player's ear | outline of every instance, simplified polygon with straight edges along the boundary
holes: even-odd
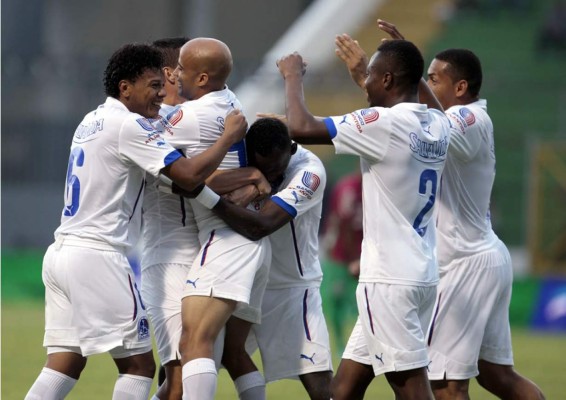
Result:
[[[385,72],[382,77],[382,81],[384,89],[388,90],[392,88],[394,84],[394,76],[393,74],[389,72]]]
[[[174,71],[175,70],[169,67],[164,67],[163,70],[164,76],[166,81],[173,85],[175,84],[175,78],[173,73]]]
[[[459,80],[455,85],[455,93],[456,97],[460,97],[464,96],[467,92],[468,86],[468,82],[465,80]]]
[[[291,149],[291,155],[294,155],[296,152],[298,148],[298,146],[296,142],[292,142]]]
[[[120,97],[129,98],[131,94],[132,86],[133,86],[131,82],[127,80],[121,80],[118,84],[119,91],[120,95]]]
[[[197,85],[200,87],[204,86],[208,83],[209,77],[207,73],[200,73],[197,79]]]

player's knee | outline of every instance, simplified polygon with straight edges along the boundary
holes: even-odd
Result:
[[[433,392],[435,400],[464,400],[469,399],[469,380],[453,380],[449,381],[444,380],[440,381],[431,381],[431,388]]]
[[[114,361],[118,368],[120,374],[124,374],[141,376],[151,378],[155,377],[156,369],[156,365],[154,360],[152,352],[145,353],[123,358],[115,358]]]

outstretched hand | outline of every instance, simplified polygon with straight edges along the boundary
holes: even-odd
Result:
[[[398,31],[397,27],[393,24],[381,19],[378,19],[377,22],[378,28],[383,31],[387,33],[391,36],[391,40],[392,39],[404,40],[405,39],[403,35]],[[387,39],[382,39],[385,40],[389,40]]]
[[[365,80],[367,73],[368,58],[366,54],[359,44],[357,40],[352,39],[349,35],[346,34],[336,35],[335,43],[336,47],[335,54],[345,63],[354,82],[363,89],[365,86]]]

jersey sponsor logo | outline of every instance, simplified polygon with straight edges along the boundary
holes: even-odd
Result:
[[[301,201],[298,196],[297,192],[294,190],[293,189],[292,194],[295,200],[295,205],[299,203]]]
[[[138,338],[139,340],[146,339],[150,337],[150,330],[148,320],[144,317],[143,317],[139,320],[138,325]]]
[[[86,124],[80,124],[75,131],[74,135],[74,139],[78,141],[83,141],[98,132],[103,130],[103,126],[104,120],[103,118],[90,122]]]
[[[302,178],[302,182],[305,186],[313,191],[313,192],[316,191],[320,183],[320,178],[315,174],[311,172],[305,171]]]
[[[145,144],[152,144],[158,147],[164,146],[166,143],[159,132],[154,132],[150,134],[148,134],[146,141],[145,139]]]
[[[459,109],[459,114],[461,115],[465,122],[467,126],[470,126],[474,124],[475,122],[475,118],[474,114],[467,108],[466,107]]]
[[[140,118],[136,119],[136,121],[144,130],[149,131],[154,131],[155,129],[151,122],[148,119],[144,118]]]
[[[360,113],[365,123],[368,124],[377,121],[379,117],[379,113],[374,109],[370,108],[368,109],[364,109],[360,111]]]
[[[430,159],[441,159],[445,158],[448,145],[448,140],[446,136],[441,139],[437,141],[431,142],[425,141],[420,139],[416,133],[411,132],[409,136],[410,138],[410,150],[414,153],[423,158]]]
[[[183,112],[181,108],[182,107],[177,107],[166,116],[166,120],[169,125],[174,126],[181,120],[183,116]]]
[[[342,120],[339,124],[339,125],[344,124],[350,125],[351,127],[351,125],[347,120],[348,115],[344,115]]]

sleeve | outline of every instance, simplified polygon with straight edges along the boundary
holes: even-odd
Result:
[[[316,205],[322,202],[324,190],[326,185],[326,173],[324,167],[320,161],[314,163],[310,163],[303,168],[298,169],[286,187],[271,197],[271,200],[282,208],[294,218],[306,212]]]
[[[329,117],[324,120],[336,150],[336,154],[344,154],[357,155],[369,161],[377,162],[382,160],[387,152],[389,146],[392,130],[391,114],[388,109],[380,107],[373,107],[371,108],[358,110],[345,115],[333,117]]]
[[[201,138],[199,121],[195,112],[189,107],[181,105],[175,108],[164,118],[161,121],[163,125],[163,134],[168,142],[174,147],[182,151],[188,157],[199,153],[205,150],[201,148]]]
[[[119,153],[146,171],[154,176],[158,176],[161,169],[177,160],[181,155],[178,151],[167,142],[159,130],[155,128],[151,121],[136,114],[130,114],[124,121],[120,130],[118,143],[119,149]]]
[[[479,124],[473,112],[468,107],[460,107],[456,108],[450,108],[446,113],[453,128],[448,152],[452,155],[466,162],[474,158],[481,145],[481,133],[479,128]]]

